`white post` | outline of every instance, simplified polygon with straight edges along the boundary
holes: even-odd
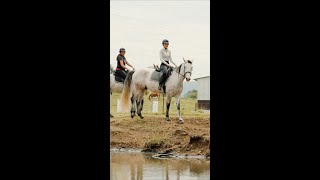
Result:
[[[121,100],[117,99],[117,112],[120,112],[120,101]]]
[[[153,101],[152,111],[153,113],[157,113],[158,111],[158,101]]]

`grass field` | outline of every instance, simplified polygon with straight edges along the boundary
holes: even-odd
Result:
[[[196,109],[195,105],[196,105],[197,100],[195,99],[185,98],[181,98],[180,102],[181,114],[183,116],[198,116],[203,117],[201,116],[209,117],[209,113],[204,113],[202,110]],[[148,99],[148,95],[145,95],[143,111],[142,112],[143,115],[165,115],[166,110],[166,99],[164,99],[164,107],[165,109],[163,109],[163,97],[162,94],[158,102],[158,113],[153,113],[152,110],[152,101],[156,101],[159,99],[155,98],[150,100]],[[113,93],[110,97],[110,110],[112,115],[118,116],[122,116],[125,114],[121,113],[117,113],[117,99],[121,100],[120,99],[121,94],[117,93]],[[169,110],[170,117],[174,117],[177,116],[177,109],[176,102],[175,98],[172,98],[171,102],[170,111]],[[131,114],[127,113],[128,117],[129,116]]]

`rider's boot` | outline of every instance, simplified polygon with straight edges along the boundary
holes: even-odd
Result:
[[[158,90],[162,90],[161,89],[163,85],[164,78],[164,74],[165,73],[161,72],[159,81],[159,85]]]

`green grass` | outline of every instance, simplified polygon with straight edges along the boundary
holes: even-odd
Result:
[[[196,99],[186,98],[181,98],[180,103],[180,108],[182,116],[186,115],[191,116],[209,117],[209,113],[204,113],[200,110],[195,110],[195,105],[197,101]],[[164,99],[164,110],[163,107],[163,99],[161,94],[161,96],[158,103],[158,113],[153,113],[152,110],[152,101],[157,101],[157,99],[155,98],[150,100],[148,99],[148,95],[144,95],[144,106],[142,112],[143,115],[151,115],[158,116],[156,115],[162,116],[165,114],[166,108],[166,99]],[[110,108],[111,114],[116,115],[125,115],[122,113],[117,113],[117,99],[119,99],[120,101],[121,94],[117,93],[113,93],[110,97]],[[172,98],[171,103],[170,110],[169,112],[171,117],[177,115],[177,109],[176,102],[175,98]]]

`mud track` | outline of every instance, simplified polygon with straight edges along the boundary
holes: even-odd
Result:
[[[210,156],[210,119],[208,116],[200,117],[184,117],[185,124],[178,124],[178,119],[173,116],[171,122],[165,121],[164,115],[146,115],[142,121],[136,116],[133,120],[129,117],[123,117],[116,116],[110,119],[110,144],[111,148],[129,148],[142,149],[143,152],[169,153],[173,152],[182,155],[204,155],[208,157]]]

